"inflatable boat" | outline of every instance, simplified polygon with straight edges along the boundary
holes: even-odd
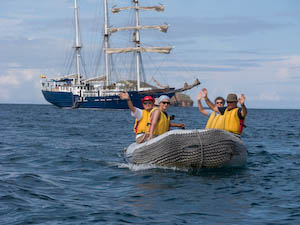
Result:
[[[241,167],[246,164],[248,155],[246,148],[240,138],[229,132],[223,130],[213,129],[207,130],[173,130],[166,133],[141,144],[134,143],[128,146],[128,148],[124,150],[125,158],[129,163],[136,164],[150,164],[165,167],[190,168],[209,168],[232,167]]]

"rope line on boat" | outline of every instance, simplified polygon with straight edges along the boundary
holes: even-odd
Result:
[[[197,133],[198,139],[199,139],[201,156],[200,164],[200,168],[202,168],[203,160],[203,153],[204,155],[203,151],[204,153],[203,148],[203,143],[200,135],[198,131]]]

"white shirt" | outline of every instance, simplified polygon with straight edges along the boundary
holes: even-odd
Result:
[[[135,117],[138,121],[141,120],[142,116],[142,110],[138,108],[134,108],[136,109],[134,113],[131,111],[131,116]]]

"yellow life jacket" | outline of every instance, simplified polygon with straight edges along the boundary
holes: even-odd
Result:
[[[221,129],[237,134],[241,134],[243,130],[244,124],[244,120],[240,120],[238,116],[238,112],[239,108],[232,109],[229,112],[227,107],[223,115],[216,115],[215,111],[211,114],[207,123],[205,129],[210,129],[212,128],[217,129]]]
[[[205,129],[215,128],[216,129],[224,129],[224,116],[219,114],[217,115],[216,116],[216,112],[212,112],[210,116],[206,125]]]
[[[169,131],[170,119],[169,115],[168,118],[165,113],[161,112],[160,113],[160,117],[157,123],[155,129],[154,127],[153,135],[160,135],[168,131]],[[146,132],[147,133],[149,134],[150,133],[150,129],[152,125],[152,121],[151,116],[153,112],[157,109],[159,108],[155,107],[150,111],[149,117],[148,124],[149,125]]]
[[[235,108],[229,111],[228,112],[228,108],[227,107],[224,113],[225,121],[225,123],[224,130],[237,134],[241,134],[242,132],[242,131],[244,120],[240,120],[240,119],[238,116],[238,112],[239,108]]]
[[[146,110],[142,110],[142,116],[140,120],[135,119],[134,129],[134,133],[135,131],[136,135],[140,133],[145,133],[147,128],[148,118],[150,114],[150,112]]]

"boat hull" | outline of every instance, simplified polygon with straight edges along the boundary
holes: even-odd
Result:
[[[240,138],[237,137],[233,134],[223,130],[212,129],[208,130],[172,130],[149,141],[141,144],[132,143],[125,151],[125,158],[129,163],[138,164],[149,164],[166,167],[189,168],[209,168],[232,167],[241,167],[245,165],[247,161],[247,150]]]
[[[60,92],[48,91],[42,90],[43,95],[45,99],[45,100],[54,105],[58,107],[65,108],[71,108],[73,107],[73,103],[75,98],[71,92]]]
[[[82,97],[75,95],[71,92],[64,92],[50,91],[42,90],[43,95],[46,101],[58,107],[63,108],[75,108],[98,109],[128,109],[127,100],[123,100],[117,95],[101,97],[102,96],[96,97]],[[171,90],[168,92],[164,92],[160,91],[152,92],[140,92],[134,91],[128,92],[130,96],[132,102],[134,106],[139,108],[143,108],[141,100],[145,96],[149,95],[156,98],[164,94],[171,98],[175,95],[175,91]]]

